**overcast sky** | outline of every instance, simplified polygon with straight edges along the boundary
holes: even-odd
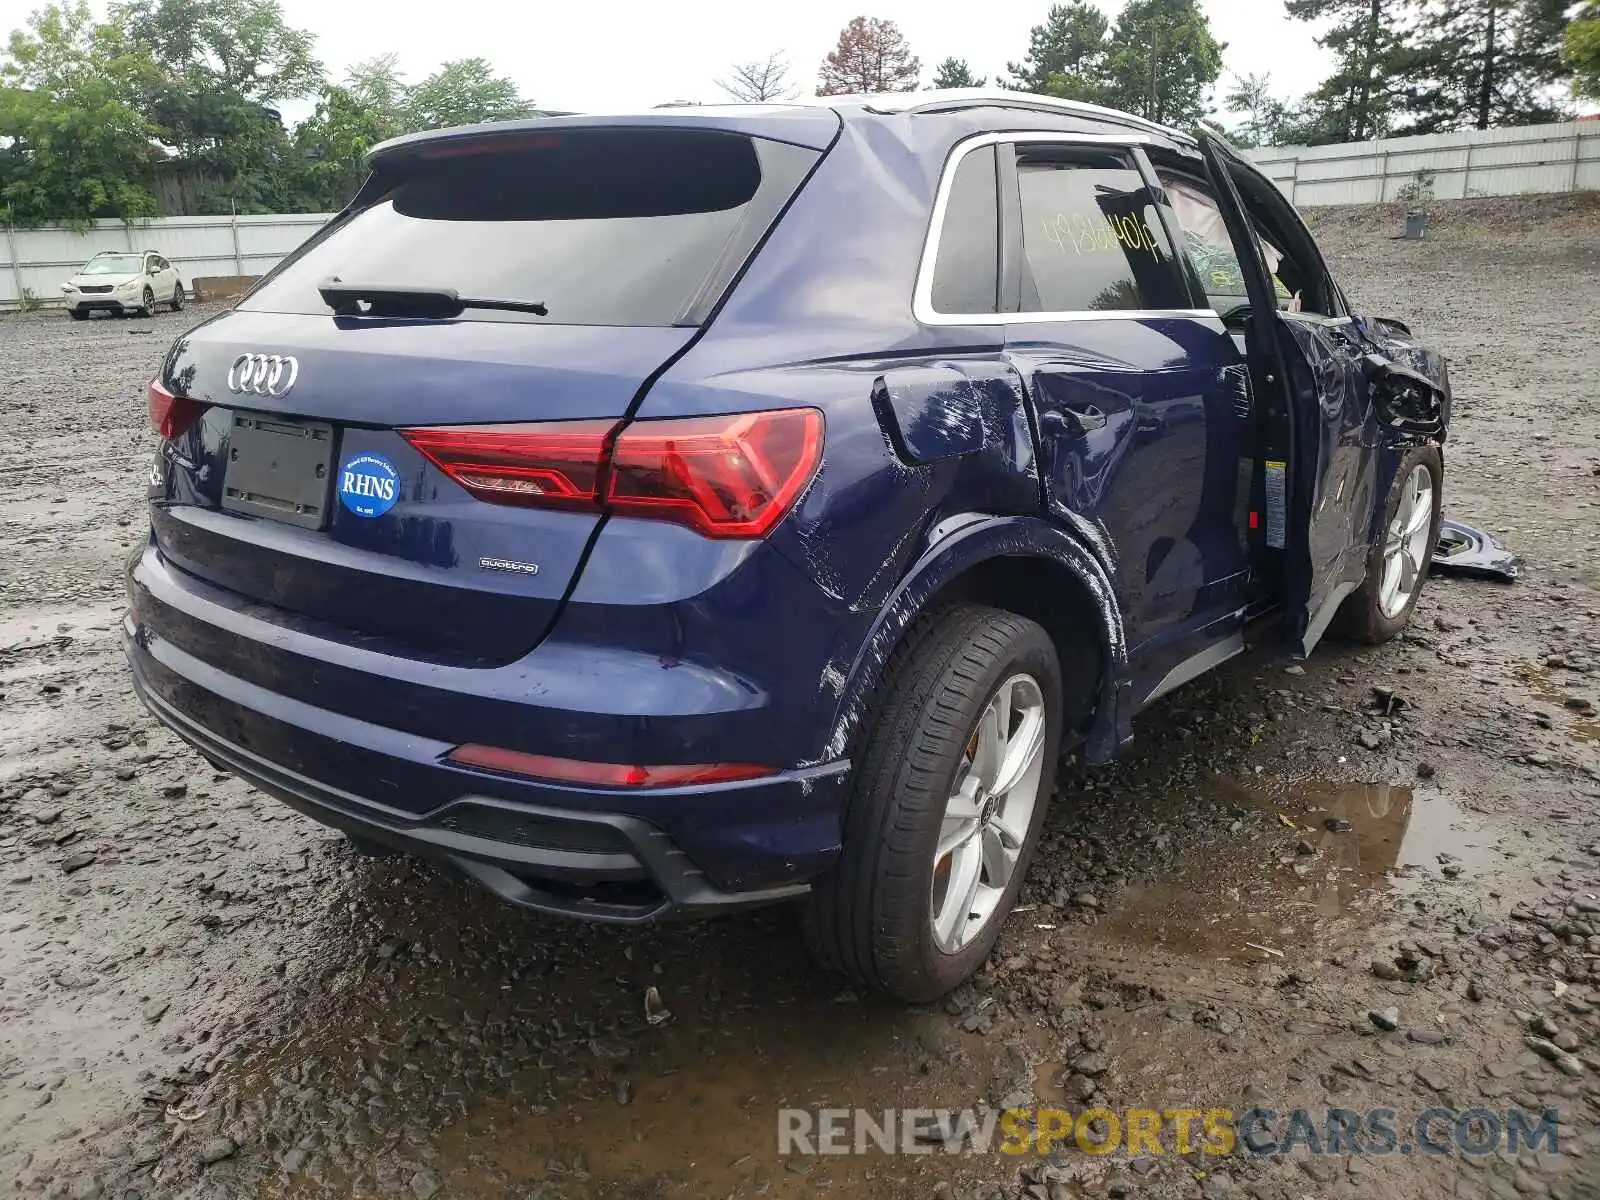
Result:
[[[517,82],[524,94],[545,107],[581,111],[635,109],[673,100],[711,101],[722,97],[715,84],[732,62],[759,59],[776,50],[789,56],[794,80],[808,92],[814,91],[818,66],[849,19],[864,13],[896,21],[922,62],[925,83],[937,62],[949,55],[965,58],[976,73],[992,78],[1026,53],[1030,27],[1042,20],[1051,0],[813,0],[809,3],[779,0],[578,0],[562,3],[508,0],[280,0],[289,22],[316,34],[318,55],[336,79],[354,62],[392,50],[410,79],[420,79],[444,60],[479,55]],[[1230,73],[1271,72],[1278,91],[1287,96],[1307,91],[1321,79],[1327,61],[1310,27],[1286,19],[1282,0],[1202,0],[1218,38],[1227,43],[1225,66]],[[19,23],[38,0],[0,0],[0,34]],[[310,106],[284,105],[289,122],[303,117]],[[1096,0],[1113,17],[1124,0]]]

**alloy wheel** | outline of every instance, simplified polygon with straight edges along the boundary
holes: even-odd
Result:
[[[935,854],[930,911],[935,944],[946,954],[957,954],[990,925],[1015,874],[1038,803],[1047,729],[1045,701],[1040,683],[1024,672],[1003,680],[985,705],[972,732],[948,798]]]
[[[1420,586],[1431,551],[1430,538],[1434,522],[1434,481],[1429,467],[1420,463],[1412,471],[1404,484],[1396,514],[1388,529],[1384,548],[1382,574],[1378,600],[1383,617],[1392,619],[1405,610]]]

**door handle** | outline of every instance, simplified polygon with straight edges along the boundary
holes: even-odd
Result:
[[[1041,430],[1046,433],[1061,436],[1083,436],[1106,427],[1107,417],[1105,412],[1091,403],[1064,409],[1049,409],[1040,416]]]

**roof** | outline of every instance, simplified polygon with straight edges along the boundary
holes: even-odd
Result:
[[[621,127],[654,124],[737,131],[823,149],[832,141],[840,119],[946,113],[988,108],[1024,110],[1115,125],[1160,136],[1191,148],[1198,143],[1189,135],[1129,113],[1093,104],[998,88],[972,88],[807,97],[784,102],[711,105],[669,103],[635,113],[542,114],[523,119],[450,128],[407,135],[381,143],[369,152],[369,163],[408,148],[459,137],[561,128]]]
[[[1084,102],[995,87],[821,96],[799,99],[789,103],[884,114],[948,112],[980,107],[999,107],[1047,112],[1059,115],[1101,120],[1157,133],[1191,145],[1195,140],[1187,134],[1124,111]]]

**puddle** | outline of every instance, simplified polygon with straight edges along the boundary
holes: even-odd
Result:
[[[1536,698],[1550,705],[1555,711],[1551,716],[1553,726],[1558,729],[1563,719],[1570,720],[1569,731],[1573,738],[1600,746],[1600,708],[1580,711],[1569,708],[1566,701],[1578,696],[1586,696],[1588,689],[1582,686],[1563,688],[1548,668],[1541,666],[1527,666],[1517,670],[1518,677]],[[1573,682],[1582,677],[1567,676],[1567,680]]]
[[[705,925],[607,931],[531,920],[440,878],[420,885],[428,904],[415,925],[386,918],[418,941],[388,968],[341,966],[335,978],[281,1014],[282,1032],[240,1063],[236,1095],[273,1147],[287,1146],[314,1123],[306,1096],[343,1096],[367,1087],[383,1101],[350,1116],[343,1135],[318,1148],[316,1176],[326,1188],[362,1195],[404,1191],[408,1180],[371,1154],[395,1134],[399,1115],[428,1128],[448,1195],[554,1194],[806,1197],[831,1187],[843,1195],[878,1194],[863,1178],[911,1169],[875,1153],[838,1158],[786,1157],[779,1152],[779,1111],[971,1103],[973,1062],[923,1045],[944,1018],[854,994],[816,975],[787,923],[774,916],[738,916]],[[655,986],[671,1017],[658,1026],[647,1022],[642,995]],[[268,1181],[263,1196],[304,1195],[300,1182]],[[320,961],[340,939],[318,936],[314,957]],[[352,948],[342,958],[370,963],[370,952]]]
[[[1370,922],[1393,897],[1410,894],[1458,869],[1460,879],[1479,885],[1496,880],[1510,858],[1496,847],[1502,832],[1481,816],[1463,809],[1442,791],[1387,784],[1300,783],[1267,793],[1225,778],[1213,781],[1223,801],[1263,808],[1295,822],[1299,837],[1289,839],[1290,855],[1279,856],[1277,839],[1247,845],[1234,861],[1207,860],[1182,865],[1172,878],[1127,887],[1100,931],[1109,938],[1123,938],[1198,957],[1253,962],[1289,956],[1296,949]],[[1314,851],[1306,855],[1293,849],[1300,838]]]

